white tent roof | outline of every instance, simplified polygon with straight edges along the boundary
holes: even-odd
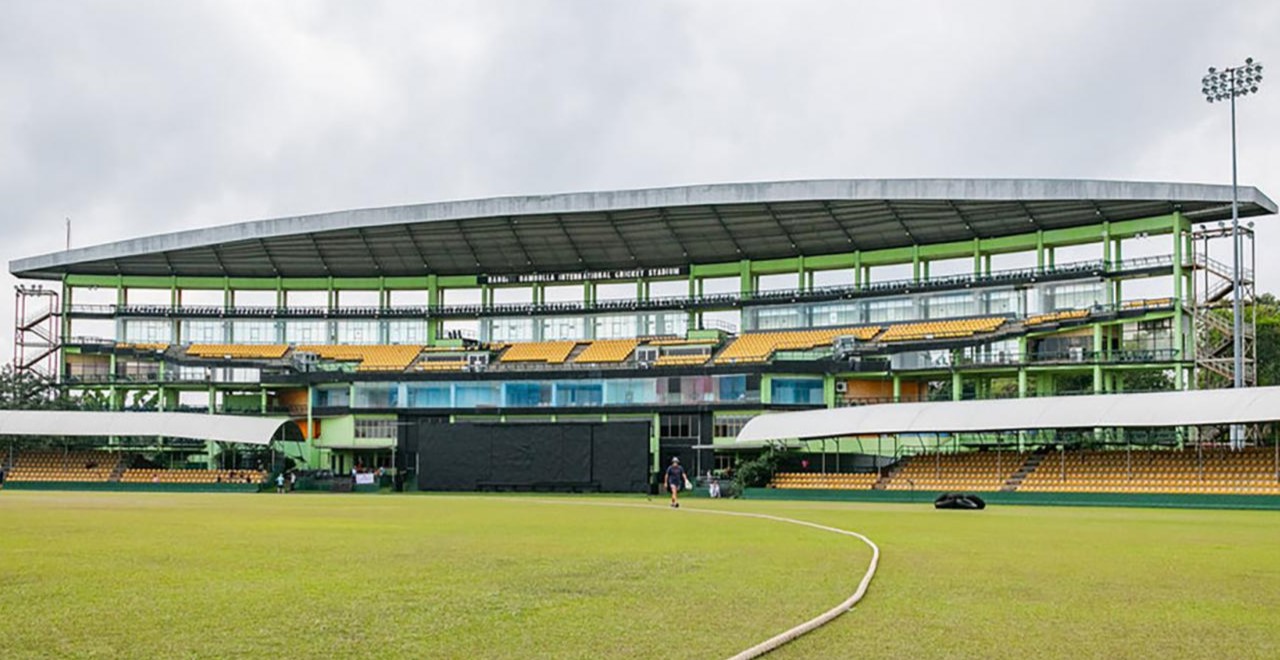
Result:
[[[272,441],[281,427],[291,423],[291,419],[279,417],[258,417],[172,412],[37,411],[18,410],[2,410],[0,414],[0,435],[83,436],[151,436],[187,438],[201,440],[266,445]]]
[[[1166,427],[1265,422],[1280,420],[1280,387],[1258,387],[1237,390],[1229,389],[942,402],[881,404],[853,407],[760,415],[748,422],[734,441],[741,444],[784,440],[825,438],[860,435],[974,432],[1070,428]]]

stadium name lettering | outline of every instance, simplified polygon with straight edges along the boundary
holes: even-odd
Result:
[[[687,269],[682,267],[612,270],[560,273],[535,273],[511,275],[482,275],[478,279],[481,284],[508,284],[558,282],[579,282],[593,280],[628,279],[677,276],[687,274]]]

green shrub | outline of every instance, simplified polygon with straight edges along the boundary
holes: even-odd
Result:
[[[791,452],[792,450],[768,447],[756,458],[737,464],[734,482],[739,492],[746,488],[766,486],[772,479],[779,467]]]

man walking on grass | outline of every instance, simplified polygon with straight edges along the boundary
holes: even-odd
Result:
[[[679,508],[678,494],[681,489],[688,487],[688,482],[686,474],[684,470],[681,466],[677,457],[673,457],[670,465],[667,469],[664,476],[664,482],[671,495],[671,501],[670,506],[673,508]]]

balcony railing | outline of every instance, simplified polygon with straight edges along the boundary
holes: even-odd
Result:
[[[89,304],[72,304],[69,310],[72,315],[87,317],[202,318],[251,318],[375,319],[470,318],[484,316],[513,316],[680,310],[703,310],[793,303],[847,300],[1018,283],[1075,279],[1085,277],[1143,272],[1172,266],[1172,256],[1166,255],[1128,259],[1107,265],[1100,259],[1056,265],[1052,267],[1010,269],[975,275],[954,275],[918,280],[910,278],[856,285],[845,285],[750,292],[665,297],[642,299],[534,303],[460,304],[434,306],[361,306],[332,308],[321,306],[294,307],[197,305],[193,306]]]

